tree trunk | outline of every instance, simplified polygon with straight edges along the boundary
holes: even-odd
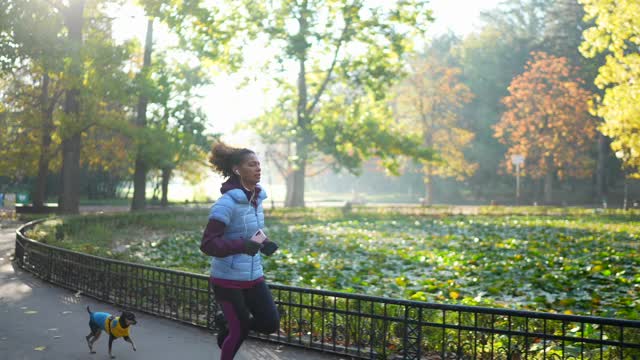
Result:
[[[131,206],[131,210],[143,210],[146,206],[146,178],[148,170],[148,165],[139,148],[136,156],[134,176],[134,193]],[[153,19],[148,20],[145,44],[143,66],[141,70],[141,76],[147,76],[151,63],[152,40],[153,32]],[[146,116],[148,100],[143,91],[139,98],[137,108],[136,125],[140,128],[146,128]]]
[[[49,172],[49,151],[51,143],[51,135],[53,131],[53,114],[54,104],[49,104],[49,87],[50,79],[46,69],[42,79],[42,90],[40,103],[42,108],[42,119],[43,123],[42,128],[42,134],[38,167],[38,172],[36,181],[36,185],[33,197],[33,207],[37,209],[43,209],[46,198],[46,192],[47,180]]]
[[[546,161],[547,163],[547,171],[545,175],[544,182],[544,201],[546,205],[552,204],[553,197],[552,199],[553,192],[553,185],[554,171],[552,159],[551,157],[547,157]]]
[[[306,78],[306,49],[303,49],[298,55],[299,69],[297,85],[298,89],[298,102],[296,111],[297,115],[297,127],[299,131],[295,144],[296,168],[290,176],[290,183],[287,187],[287,193],[285,207],[304,207],[305,176],[309,138],[309,128],[308,97]],[[305,40],[308,29],[308,25],[306,17],[303,13],[299,19],[299,33]]]
[[[596,194],[598,202],[604,201],[606,196],[606,164],[608,148],[607,138],[602,134],[598,132],[598,143],[597,160],[596,183]]]
[[[65,14],[65,23],[68,30],[68,36],[71,46],[71,57],[70,76],[74,85],[66,90],[65,97],[64,111],[67,116],[71,133],[64,138],[62,144],[63,157],[62,172],[62,190],[59,207],[59,211],[63,213],[79,213],[79,190],[81,138],[81,132],[78,128],[80,107],[79,100],[80,91],[78,85],[82,76],[81,50],[82,42],[83,13],[86,0],[72,0]]]
[[[293,202],[292,198],[294,193],[293,186],[293,172],[291,172],[286,176],[285,180],[286,190],[284,205],[285,207],[289,207]]]
[[[305,179],[306,161],[302,160],[299,164],[299,168],[291,173],[287,179],[287,193],[285,207],[304,207],[305,205],[304,197],[305,187]]]
[[[132,200],[131,210],[143,210],[146,206],[146,178],[147,170],[146,163],[142,160],[139,154],[135,162],[133,199]]]
[[[425,189],[425,196],[422,202],[423,207],[424,206],[428,206],[432,205],[433,201],[433,177],[431,173],[430,165],[426,164],[424,169],[425,173],[424,175]]]
[[[168,186],[170,179],[172,171],[172,169],[170,168],[163,168],[162,171],[162,188],[161,207],[164,207],[163,208],[168,206]]]
[[[62,192],[59,207],[59,211],[66,214],[79,213],[79,189],[80,167],[81,133],[77,133],[71,137],[64,140],[62,144],[63,157],[62,172]]]

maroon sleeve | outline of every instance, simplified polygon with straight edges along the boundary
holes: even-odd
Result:
[[[201,241],[200,250],[207,255],[217,257],[225,257],[231,255],[242,253],[244,252],[244,240],[240,239],[235,239],[233,240],[224,238],[224,232],[226,225],[221,221],[210,219],[205,230]]]

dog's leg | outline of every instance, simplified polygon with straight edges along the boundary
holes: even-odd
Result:
[[[85,337],[88,346],[90,350],[90,353],[96,353],[93,351],[91,339],[94,337],[93,332],[90,333],[90,334]]]
[[[98,331],[95,333],[91,333],[91,334],[87,336],[87,341],[90,351],[91,354],[95,354],[96,353],[94,349],[93,348],[93,344],[100,338],[101,332],[102,331]]]
[[[137,351],[136,347],[132,339],[128,336],[127,336],[123,338],[125,339],[124,340],[132,345],[133,351]]]
[[[114,359],[115,357],[116,356],[112,355],[112,344],[115,339],[116,338],[112,335],[109,336],[108,348],[108,352],[111,359]]]

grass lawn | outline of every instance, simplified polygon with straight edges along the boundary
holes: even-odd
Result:
[[[343,214],[339,208],[295,210],[276,210],[269,212],[266,232],[282,249],[272,257],[264,259],[268,281],[291,285],[426,301],[479,305],[636,319],[640,319],[640,216],[636,213],[595,213],[591,210],[547,209],[543,212],[557,215],[524,215],[533,211],[506,208],[478,209],[482,215],[404,214],[391,210],[357,208],[355,213]],[[200,253],[198,248],[207,213],[203,210],[167,213],[114,215],[50,221],[36,228],[30,235],[45,242],[94,254],[201,273],[208,273],[208,258]]]

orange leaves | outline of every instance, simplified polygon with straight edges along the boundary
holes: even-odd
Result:
[[[461,180],[470,175],[477,169],[477,164],[469,163],[465,158],[463,150],[473,139],[475,134],[464,128],[460,114],[462,108],[473,99],[473,94],[468,87],[460,79],[462,72],[460,68],[451,66],[433,54],[427,54],[410,60],[410,75],[397,89],[395,108],[396,117],[401,123],[408,124],[410,129],[422,137],[424,145],[436,151],[442,161],[425,163],[425,172],[426,176],[453,177]]]
[[[527,174],[535,178],[540,178],[548,172],[557,172],[560,176],[567,175],[580,177],[589,175],[590,169],[588,150],[596,134],[596,120],[589,115],[588,104],[593,95],[582,87],[583,81],[574,76],[576,69],[570,65],[567,58],[550,55],[543,52],[532,52],[532,59],[527,64],[524,72],[513,79],[508,89],[510,94],[501,101],[507,108],[500,120],[494,127],[494,135],[500,142],[509,146],[505,159],[509,160],[512,154],[525,154]],[[513,172],[513,166],[510,161],[504,161],[509,172]]]

